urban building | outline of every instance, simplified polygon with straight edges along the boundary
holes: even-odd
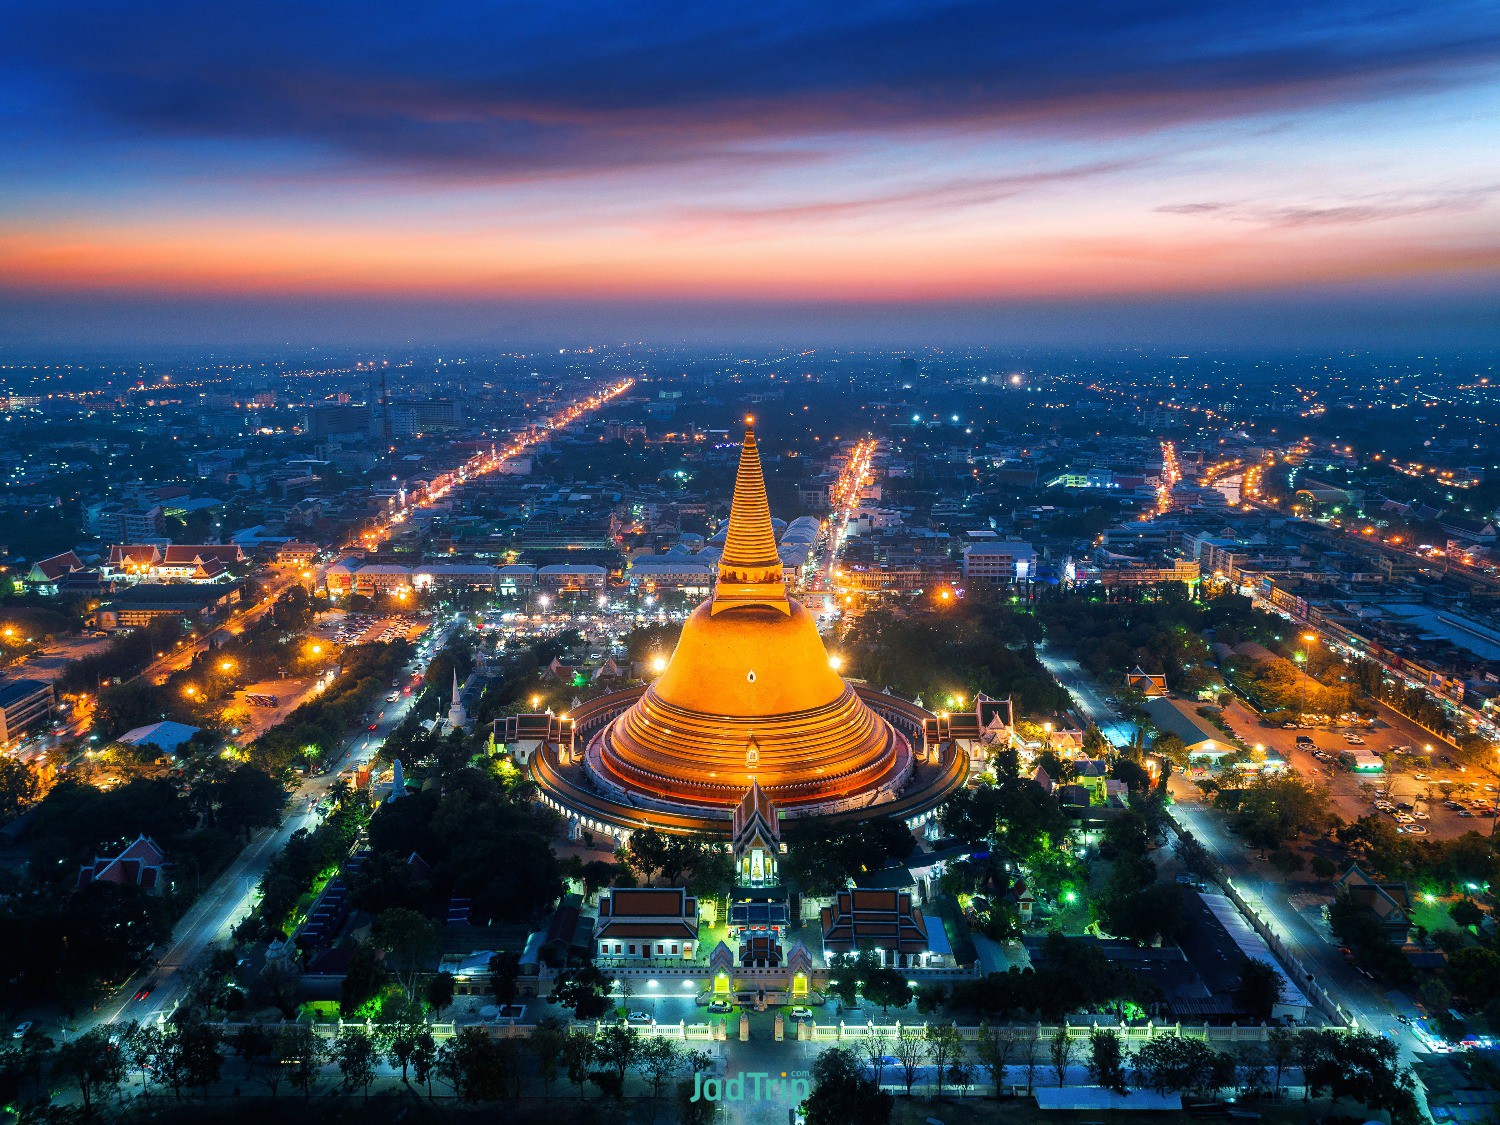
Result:
[[[55,700],[52,685],[46,682],[27,679],[0,681],[0,746],[8,745],[49,720],[55,710]]]

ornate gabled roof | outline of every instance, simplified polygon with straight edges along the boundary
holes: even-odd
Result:
[[[821,915],[825,951],[848,952],[869,948],[878,948],[906,953],[925,952],[928,948],[926,923],[920,910],[914,907],[909,893],[904,891],[855,889],[839,891],[832,907],[823,907]]]
[[[763,844],[774,847],[780,843],[778,816],[776,808],[760,787],[758,782],[752,778],[750,786],[732,813],[731,828],[731,844],[737,851],[741,846],[751,843],[758,834]]]

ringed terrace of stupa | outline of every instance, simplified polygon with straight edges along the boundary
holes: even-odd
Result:
[[[743,440],[729,522],[713,595],[689,616],[667,666],[649,686],[607,694],[578,705],[566,716],[530,716],[537,735],[528,765],[546,800],[583,827],[610,832],[648,826],[667,831],[703,831],[727,837],[733,812],[754,785],[785,819],[813,816],[846,819],[892,814],[916,821],[935,808],[968,778],[968,753],[947,729],[948,719],[881,691],[847,682],[835,671],[811,614],[788,593],[778,553],[752,421]]]

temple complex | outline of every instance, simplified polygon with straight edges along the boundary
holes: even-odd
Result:
[[[649,686],[601,696],[571,710],[575,730],[565,742],[547,743],[530,756],[531,771],[550,803],[592,828],[643,826],[730,836],[750,810],[774,808],[781,817],[869,815],[872,810],[914,818],[931,810],[967,778],[967,755],[958,740],[933,741],[928,712],[915,704],[844,681],[834,669],[811,614],[789,594],[778,553],[752,421],[744,435],[728,527],[713,594],[688,617],[668,665]]]

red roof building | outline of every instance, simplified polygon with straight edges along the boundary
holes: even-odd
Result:
[[[80,868],[77,884],[79,888],[97,882],[139,886],[151,893],[161,893],[167,885],[165,854],[152,838],[141,835],[118,855],[111,857],[97,857],[92,864]]]
[[[892,967],[920,967],[930,963],[931,946],[925,919],[907,891],[871,889],[846,889],[837,893],[833,905],[821,909],[821,921],[825,959],[837,954],[871,950],[880,954],[883,964]]]
[[[695,952],[698,934],[697,900],[681,888],[613,888],[601,900],[595,932],[598,955],[619,958],[670,958],[691,959]]]

